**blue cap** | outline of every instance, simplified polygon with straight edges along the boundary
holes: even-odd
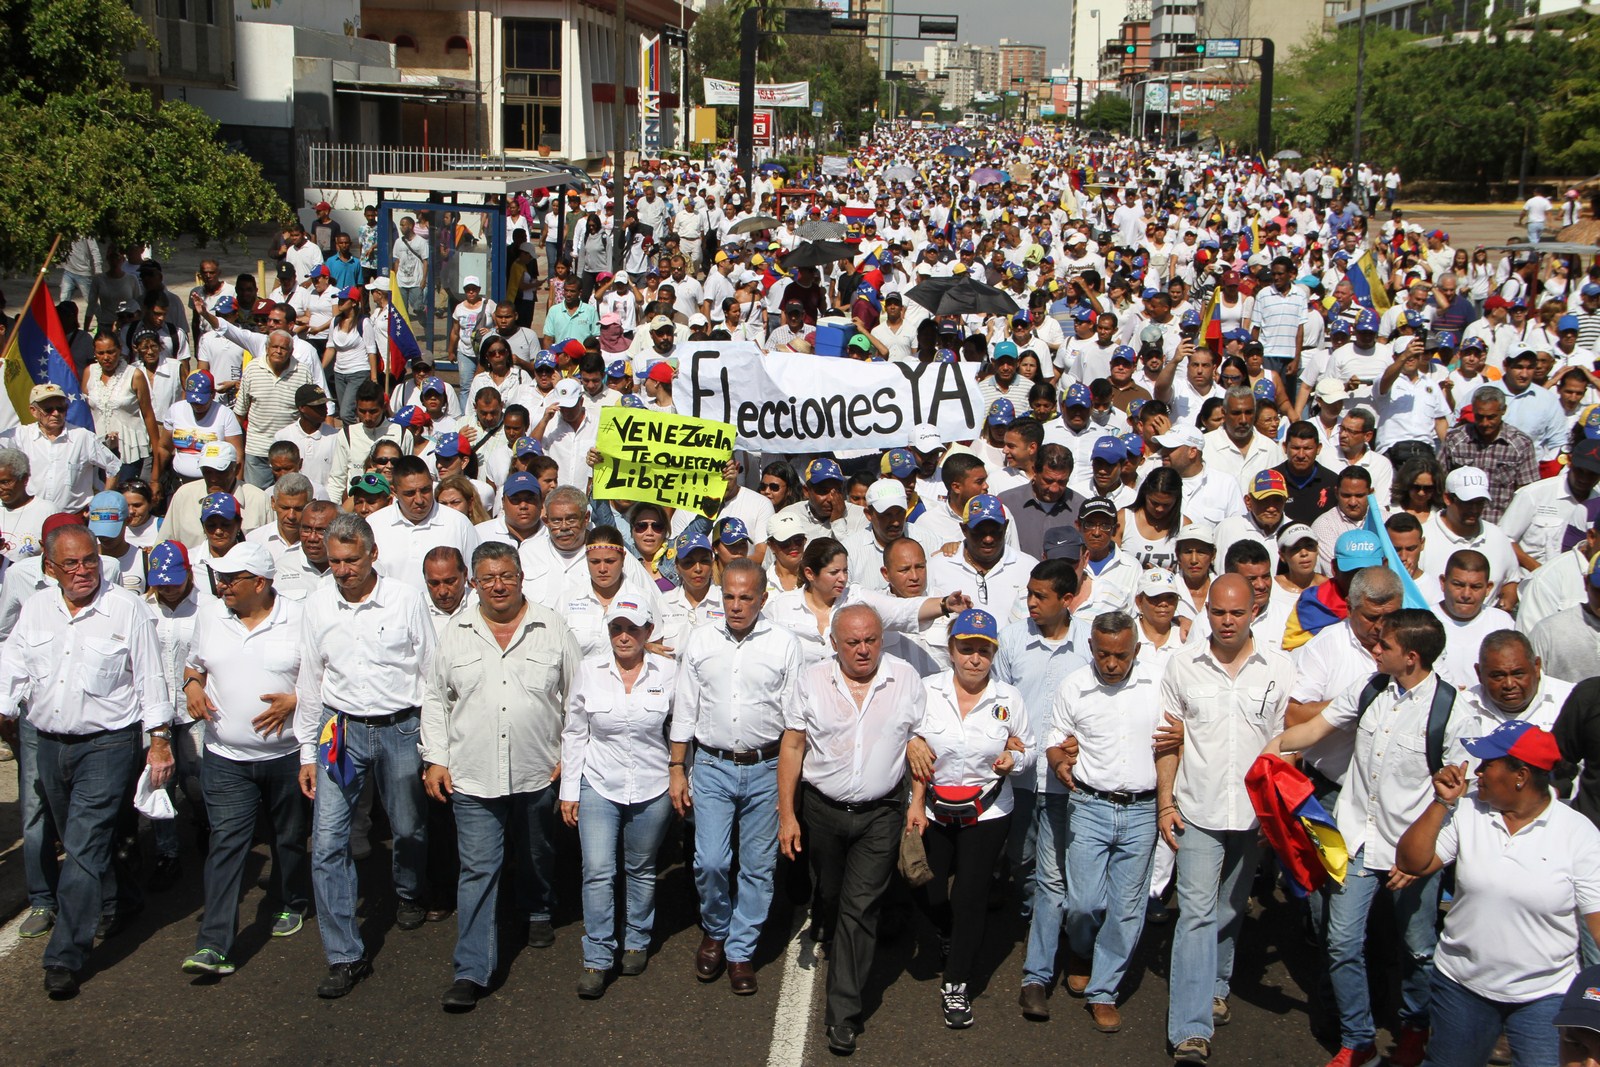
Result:
[[[1225,331],[1221,334],[1222,338],[1225,342],[1233,342],[1248,343],[1251,338],[1250,332],[1238,327]]]
[[[994,362],[1003,359],[1018,360],[1018,348],[1012,341],[1001,341],[994,346],[991,358]]]
[[[172,587],[181,586],[190,578],[191,570],[187,550],[180,542],[167,539],[152,548],[147,561],[145,583],[147,587]]]
[[[1576,331],[1580,329],[1580,321],[1577,316],[1569,314],[1561,316],[1558,320],[1557,325],[1558,333],[1569,330]],[[1600,287],[1586,286],[1585,288],[1595,288],[1600,289]]]
[[[740,518],[730,517],[720,520],[717,524],[714,531],[719,542],[726,545],[731,545],[751,541],[747,526]]]
[[[196,371],[187,376],[184,382],[184,399],[188,402],[196,404],[208,404],[213,400],[215,393],[214,380],[211,374],[205,371]]]
[[[998,627],[996,619],[988,612],[975,608],[969,608],[961,613],[949,626],[948,635],[951,639],[968,638],[979,638],[998,644]]]
[[[619,406],[624,407],[643,409],[646,408],[646,404],[642,397],[636,394],[629,393],[621,396],[618,402]]]
[[[502,495],[507,498],[522,492],[531,492],[542,500],[542,490],[536,477],[530,473],[522,471],[511,474],[507,479],[504,486]]]
[[[470,449],[463,446],[459,433],[448,432],[438,435],[435,441],[435,449],[436,457],[440,459],[449,459],[459,457],[470,452]]]
[[[1101,461],[1114,464],[1123,462],[1127,457],[1127,451],[1120,438],[1115,435],[1103,436],[1094,444],[1091,454],[1091,461]]]
[[[1583,431],[1587,439],[1600,439],[1600,404],[1589,409],[1582,422]]]
[[[1143,457],[1144,452],[1144,439],[1136,433],[1129,432],[1120,436],[1120,440],[1129,456]]]
[[[1125,345],[1118,345],[1113,350],[1110,356],[1109,362],[1125,361],[1131,364],[1137,362],[1137,354],[1132,347]]]
[[[1434,336],[1435,350],[1442,349],[1453,351],[1457,349],[1459,345],[1458,335],[1452,331],[1441,331]]]
[[[619,379],[628,377],[630,373],[629,365],[627,359],[616,359],[607,364],[606,371],[607,377]]]
[[[834,460],[825,457],[813,460],[807,465],[804,475],[804,481],[806,485],[814,486],[830,480],[844,482],[843,472]]]
[[[532,363],[535,370],[542,369],[558,369],[558,363],[554,355],[547,350],[540,350],[535,356]]]
[[[1468,350],[1487,351],[1487,344],[1483,337],[1479,336],[1467,337],[1460,346],[1463,351]]]
[[[201,502],[200,516],[202,523],[213,517],[221,517],[228,520],[234,520],[240,518],[240,509],[236,499],[231,493],[215,492],[205,496]]]
[[[218,316],[228,315],[237,311],[237,306],[235,298],[230,296],[222,296],[216,303],[213,309],[213,313]]]
[[[1356,317],[1353,327],[1355,331],[1375,332],[1379,329],[1379,316],[1372,309],[1363,309]]]
[[[1023,324],[1031,326],[1032,322],[1031,318],[1026,310],[1019,310],[1013,316],[1011,321],[1013,325]]]
[[[513,446],[514,457],[523,457],[531,455],[543,456],[542,444],[537,440],[528,436],[518,437]]]
[[[1088,386],[1081,383],[1075,383],[1067,389],[1063,397],[1062,404],[1065,408],[1077,406],[1092,407],[1092,397]]]
[[[418,396],[425,395],[430,392],[436,392],[441,395],[448,397],[449,393],[448,388],[440,377],[436,376],[428,376],[423,382]]]
[[[1255,399],[1259,401],[1264,401],[1270,404],[1275,404],[1277,400],[1276,387],[1270,379],[1263,378],[1254,385],[1252,392]]]
[[[1600,284],[1590,282],[1583,285],[1580,291],[1580,295],[1589,297],[1600,296]]]
[[[1331,257],[1333,262],[1348,263],[1351,258],[1348,252],[1340,250]]]
[[[1141,293],[1141,299],[1146,300],[1150,299],[1158,295],[1163,291],[1152,287],[1146,287]]]
[[[1405,325],[1413,329],[1423,329],[1426,325],[1426,320],[1422,313],[1408,309],[1403,312],[1403,318]]]
[[[1530,721],[1513,719],[1499,724],[1490,733],[1474,738],[1463,739],[1463,746],[1468,754],[1485,761],[1509,757],[1548,771],[1561,759],[1561,752],[1553,736]]]
[[[673,544],[672,554],[675,559],[681,560],[691,552],[698,550],[711,551],[711,543],[704,533],[698,532],[690,532],[679,536]]]
[[[1365,529],[1348,530],[1338,537],[1335,550],[1335,563],[1340,570],[1347,573],[1365,567],[1385,565],[1385,557],[1377,538]]]
[[[125,527],[128,515],[127,501],[121,493],[108,490],[96,493],[89,504],[87,524],[89,531],[97,537],[117,537]]]
[[[884,459],[885,472],[897,478],[907,478],[918,471],[918,462],[909,450],[905,448],[894,448],[887,452]]]
[[[1093,308],[1083,305],[1075,305],[1070,312],[1072,319],[1078,322],[1094,321],[1096,313]]]
[[[1008,523],[1008,519],[1000,502],[995,496],[988,494],[981,494],[968,501],[962,524],[970,528],[984,522],[992,522],[1004,525]]]
[[[1201,318],[1198,311],[1193,309],[1188,309],[1180,318],[1180,328],[1198,328],[1201,323]]]
[[[1001,398],[994,401],[989,407],[986,418],[987,425],[1005,427],[1014,422],[1016,417],[1014,405],[1009,399]]]
[[[1129,419],[1134,420],[1138,419],[1146,400],[1142,399],[1136,399],[1130,402],[1127,413]]]

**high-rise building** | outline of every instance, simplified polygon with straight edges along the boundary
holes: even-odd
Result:
[[[1001,37],[997,50],[998,56],[998,77],[1001,88],[1013,87],[1019,82],[1026,85],[1038,84],[1047,77],[1046,46],[1015,41]]]
[[[1118,26],[1129,17],[1148,19],[1149,0],[1074,0],[1070,24],[1068,69],[1072,77],[1090,81],[1099,79],[1101,59],[1107,42],[1118,37]]]

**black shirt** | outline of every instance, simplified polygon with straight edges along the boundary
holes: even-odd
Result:
[[[1286,462],[1273,468],[1283,474],[1289,495],[1284,507],[1286,522],[1310,525],[1325,512],[1336,506],[1338,473],[1317,462],[1308,480],[1301,484]]]

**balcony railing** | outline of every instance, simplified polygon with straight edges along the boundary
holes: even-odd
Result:
[[[448,169],[470,163],[482,163],[483,157],[478,153],[464,149],[426,148],[415,146],[394,146],[322,143],[308,145],[307,185],[312,188],[370,188],[369,178],[373,174],[393,174]]]

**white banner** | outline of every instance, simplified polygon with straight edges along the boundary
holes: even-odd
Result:
[[[975,364],[862,362],[846,358],[780,352],[766,355],[749,342],[709,342],[679,346],[679,366],[673,392],[678,413],[730,423],[736,430],[738,448],[761,452],[794,453],[898,447],[908,443],[913,427],[925,423],[934,424],[945,442],[977,438],[985,414]]]
[[[824,155],[821,160],[821,174],[825,176],[847,176],[850,172],[850,165],[848,157],[832,155]]]
[[[810,104],[810,89],[809,82],[755,85],[755,104],[759,106],[808,108]],[[706,105],[739,105],[739,82],[707,78],[703,78]]]

